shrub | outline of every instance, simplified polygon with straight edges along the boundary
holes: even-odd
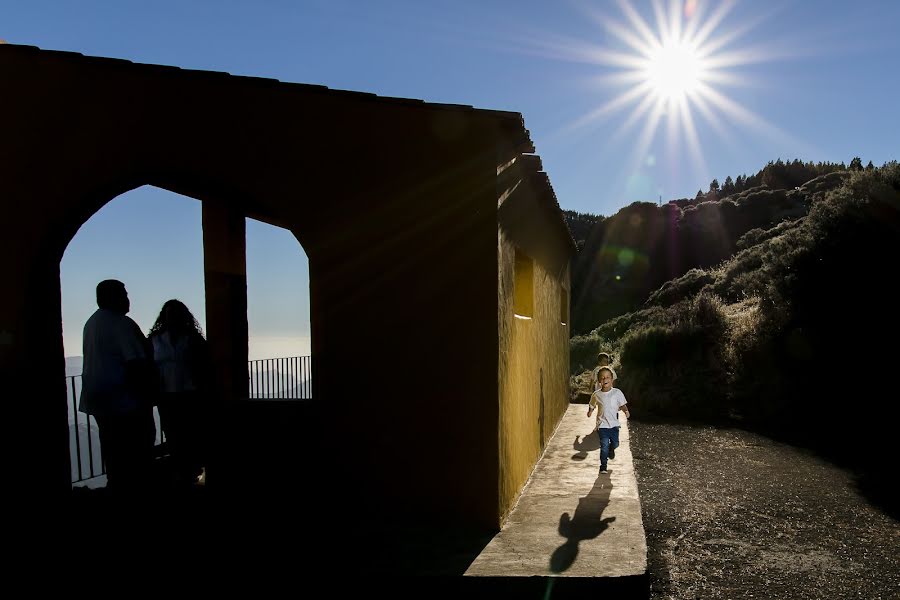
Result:
[[[670,306],[698,293],[702,289],[715,281],[715,277],[710,273],[701,269],[692,269],[680,277],[669,281],[650,295],[646,302],[647,305]]]
[[[670,325],[651,325],[634,330],[623,341],[619,379],[627,397],[635,399],[635,410],[682,417],[720,417],[727,414],[725,387],[726,372],[722,354],[727,326],[720,298],[705,292],[674,307],[668,313]]]

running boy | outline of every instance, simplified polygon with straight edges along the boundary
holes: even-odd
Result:
[[[608,473],[607,466],[608,459],[615,459],[615,450],[619,445],[619,424],[618,413],[621,409],[630,420],[630,414],[626,399],[621,390],[612,387],[614,376],[612,369],[607,366],[600,366],[598,370],[599,389],[594,392],[589,402],[588,417],[592,415],[594,408],[598,409],[596,424],[601,446],[601,457],[600,474]]]

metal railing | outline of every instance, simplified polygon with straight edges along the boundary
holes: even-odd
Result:
[[[287,399],[308,400],[312,398],[311,374],[311,356],[296,356],[248,361],[248,370],[250,397],[257,399]],[[66,376],[68,407],[71,477],[73,485],[106,474],[99,438],[99,429],[95,419],[77,409],[80,398],[82,375]],[[165,440],[160,424],[158,410],[154,406],[154,416],[157,434],[156,445],[160,446]]]
[[[310,356],[291,357],[255,360],[249,362],[249,386],[250,398],[260,399],[267,398],[308,400],[312,398],[312,390],[311,383],[312,377]]]
[[[106,470],[101,448],[99,434],[99,428],[95,418],[77,409],[81,391],[82,375],[67,376],[67,394],[71,474],[71,480],[73,484],[87,481],[106,474]],[[156,437],[155,444],[158,448],[166,440],[161,428],[158,410],[155,406],[153,410],[156,429]]]
[[[70,454],[72,483],[79,483],[106,473],[100,450],[99,437],[99,430],[94,418],[76,409],[80,395],[82,376],[67,376],[67,389]]]

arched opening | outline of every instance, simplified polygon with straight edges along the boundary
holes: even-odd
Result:
[[[203,202],[147,184],[113,198],[86,220],[66,247],[60,263],[61,308],[64,352],[66,359],[66,382],[71,478],[75,485],[103,486],[104,463],[95,419],[78,410],[81,389],[82,333],[85,322],[97,310],[95,288],[103,279],[118,279],[126,285],[131,303],[130,316],[146,336],[167,299],[181,299],[206,333],[207,313],[204,250]],[[299,399],[312,398],[308,259],[291,231],[246,218],[246,260],[248,275],[247,311],[248,331],[248,364],[249,380],[249,397]],[[157,453],[165,454],[165,441],[157,413]]]
[[[249,380],[249,398],[270,399],[309,400],[312,396],[312,372],[309,282],[309,263],[305,252],[294,235],[289,230],[253,219],[246,218],[247,298]]]
[[[81,386],[83,326],[97,308],[95,291],[98,281],[116,278],[125,284],[131,304],[129,316],[146,336],[155,321],[164,302],[172,297],[181,300],[190,310],[204,331],[206,327],[201,203],[193,199],[155,187],[145,185],[120,195],[107,203],[82,225],[65,250],[60,263],[60,278],[64,351],[66,359],[66,380],[70,459],[73,484],[104,485],[104,465],[96,421],[78,409]],[[158,414],[155,410],[156,442],[162,453],[164,438]]]

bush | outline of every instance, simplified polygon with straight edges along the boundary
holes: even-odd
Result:
[[[597,354],[600,352],[606,352],[612,355],[616,353],[617,349],[603,337],[591,334],[583,336],[578,336],[570,340],[570,373],[574,375],[593,368],[597,363]]]
[[[715,277],[710,273],[701,269],[692,269],[679,278],[668,281],[661,287],[652,293],[647,300],[646,305],[670,306],[696,294],[707,285],[714,283]]]
[[[683,302],[671,309],[669,313],[670,325],[651,325],[632,331],[622,343],[621,365],[619,381],[628,398],[633,398],[635,411],[682,417],[720,417],[727,414],[726,397],[724,393],[726,376],[722,350],[725,346],[727,325],[720,298],[708,293],[701,293],[694,298]]]

